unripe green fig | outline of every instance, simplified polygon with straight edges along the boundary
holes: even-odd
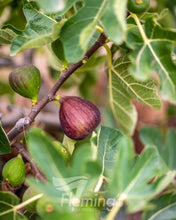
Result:
[[[16,69],[10,73],[9,78],[9,82],[12,89],[17,93],[24,97],[29,98],[35,102],[37,101],[37,96],[40,89],[41,83],[41,79],[40,72],[35,66],[31,65],[27,66],[24,66]]]
[[[21,155],[18,155],[18,156],[9,160],[4,166],[2,171],[2,175],[5,180],[10,184],[13,186],[18,186],[22,184],[25,178],[25,165],[21,157]]]
[[[37,195],[39,193],[37,192],[31,187],[30,187],[24,192],[22,200],[24,201],[22,202],[24,202],[29,199]],[[31,212],[36,212],[36,207],[38,200],[36,200],[32,202],[25,206],[28,211]]]
[[[149,8],[150,4],[150,0],[128,0],[128,4],[127,6],[129,11],[133,12],[134,13],[140,13],[144,12]]]
[[[85,138],[90,134],[91,134],[96,127],[97,127],[100,122],[101,119],[100,112],[96,105],[95,105],[91,102],[85,99],[79,97],[73,96],[65,96],[67,97],[63,97],[59,100],[60,104],[60,108],[59,115],[61,126],[65,134],[70,138],[74,140],[81,140]]]

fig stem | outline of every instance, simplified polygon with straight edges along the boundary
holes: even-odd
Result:
[[[13,207],[13,211],[16,211],[22,208],[36,200],[40,199],[43,195],[41,192],[40,194],[38,194],[33,197],[29,199],[24,202],[20,203],[20,204]]]
[[[107,220],[113,220],[119,211],[121,207],[122,207],[125,200],[125,196],[123,194],[121,195],[120,196],[118,200],[117,200],[114,206],[107,216],[106,219]]]
[[[22,132],[24,128],[27,129],[30,127],[30,126],[34,121],[36,117],[40,112],[47,104],[55,99],[55,95],[56,93],[62,85],[70,76],[73,73],[85,63],[85,59],[87,61],[98,49],[106,43],[107,37],[104,32],[102,33],[101,33],[99,37],[92,46],[88,49],[83,58],[79,61],[75,63],[61,73],[59,78],[53,87],[49,92],[49,94],[35,105],[33,106],[32,107],[31,111],[28,116],[24,117],[27,118],[29,121],[29,123],[22,126],[18,124],[20,120],[18,121],[17,122],[13,128],[7,133],[7,138],[8,136],[9,141],[11,141],[18,135]]]
[[[104,30],[99,26],[97,24],[96,29],[101,33],[103,33]]]
[[[112,68],[112,56],[111,51],[107,43],[106,44],[105,42],[104,47],[106,50],[108,58],[108,65],[110,71]]]
[[[61,97],[59,96],[61,95],[56,95],[54,101],[53,101],[60,109],[60,105],[59,101]]]
[[[65,135],[64,136],[62,144],[65,146],[71,156],[73,153],[76,141],[71,139]]]
[[[32,106],[36,105],[37,103],[37,99],[33,99],[32,102]]]
[[[95,194],[96,193],[100,191],[98,190],[100,190],[103,183],[104,178],[105,177],[101,174],[97,183],[94,189]]]

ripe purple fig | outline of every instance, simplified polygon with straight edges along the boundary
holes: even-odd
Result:
[[[96,105],[95,105],[91,102],[85,99],[79,97],[73,96],[65,96],[67,97],[62,97],[59,101],[61,105],[60,108],[59,114],[61,126],[65,134],[70,138],[76,140],[81,140],[85,138],[90,134],[91,134],[96,127],[97,127],[100,122],[101,119],[100,112]]]

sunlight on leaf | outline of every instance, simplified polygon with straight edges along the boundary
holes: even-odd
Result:
[[[57,39],[60,31],[61,25],[52,19],[40,12],[33,8],[31,4],[30,3],[25,1],[25,3],[23,9],[25,17],[26,17],[27,23],[25,31],[23,32],[13,39],[11,47],[11,55],[14,55],[30,48],[37,48],[47,44]]]
[[[65,1],[63,0],[48,0],[50,1],[46,0],[36,0],[36,1],[39,5],[42,10],[46,13],[54,13],[60,11],[62,11],[64,9],[65,5]]]
[[[115,0],[111,1],[103,0],[99,0],[93,1],[85,0],[85,5],[72,17],[65,23],[62,29],[61,34],[61,39],[63,43],[66,58],[70,63],[75,62],[81,58],[82,58],[92,39],[95,34],[99,34],[95,27],[102,23],[103,27],[112,41],[119,43],[123,41],[125,29],[125,24],[124,20],[126,13],[126,0],[124,1]],[[113,22],[113,24],[111,25],[108,24]]]

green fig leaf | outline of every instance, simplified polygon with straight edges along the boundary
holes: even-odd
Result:
[[[3,220],[11,219],[12,220],[27,220],[27,218],[23,215],[17,211],[13,209],[16,205],[17,207],[20,202],[20,199],[14,194],[10,192],[6,192],[0,191],[0,219]]]
[[[24,31],[20,33],[13,39],[11,47],[11,55],[14,55],[25,50],[32,48],[38,48],[51,42],[57,39],[59,34],[61,25],[54,20],[33,8],[31,3],[30,3],[25,0],[24,3],[23,11],[27,21],[27,23],[26,27]]]
[[[152,146],[147,146],[139,157],[136,159],[134,152],[132,140],[126,137],[122,137],[118,146],[118,153],[115,165],[113,175],[110,182],[108,191],[108,195],[114,197],[112,198],[117,198],[117,205],[114,205],[114,212],[118,206],[118,204],[125,201],[129,212],[135,212],[145,208],[151,198],[152,199],[166,187],[171,183],[176,173],[175,171],[170,171],[160,156],[158,152],[156,147]],[[156,180],[149,183],[154,177],[158,177]]]
[[[151,201],[151,206],[152,208],[145,211],[144,212],[142,216],[142,220],[168,220],[175,219],[176,213],[176,196],[170,193],[161,196],[156,199]]]
[[[171,29],[167,29],[162,27],[158,24],[157,20],[150,16],[145,22],[143,26],[137,16],[134,14],[132,15],[137,25],[131,24],[129,25],[127,35],[127,44],[131,47],[132,51],[130,55],[130,59],[132,63],[129,67],[130,72],[133,76],[139,80],[146,80],[150,77],[153,72],[157,73],[160,79],[161,84],[160,88],[162,97],[167,100],[172,101],[170,102],[176,103],[176,66],[172,58],[171,54],[173,50],[173,46],[175,45],[176,41],[176,31]]]
[[[166,134],[161,131],[160,129],[151,127],[143,127],[140,132],[140,138],[145,145],[148,145],[153,144],[157,147],[158,151],[163,159],[167,165],[171,170],[176,170],[176,159],[175,161],[176,150],[175,146],[176,140],[176,134],[175,130],[172,129],[168,130]]]
[[[97,140],[97,147],[98,145],[97,154],[97,158],[100,162],[102,166],[102,171],[101,175],[105,176],[106,177],[111,177],[111,173],[112,173],[118,152],[118,144],[120,140],[123,136],[121,132],[119,130],[103,126],[102,125],[98,133]]]
[[[149,80],[142,82],[133,78],[129,73],[128,68],[131,62],[129,60],[127,56],[122,56],[115,60],[112,67],[109,72],[109,83],[110,101],[111,107],[116,120],[119,126],[123,131],[127,135],[131,136],[133,134],[137,119],[137,113],[135,108],[132,103],[132,98],[146,105],[156,109],[161,109],[161,102],[160,98],[157,93],[157,88],[153,80]]]
[[[127,1],[115,0],[110,1],[104,0],[95,0],[97,1],[89,0],[84,0],[84,6],[74,15],[66,21],[61,31],[61,41],[63,42],[63,46],[65,53],[66,60],[70,63],[73,63],[79,60],[84,54],[88,47],[92,42],[92,40],[98,35],[98,31],[96,31],[96,25],[102,24],[103,28],[104,28],[105,32],[111,40],[118,44],[122,42],[124,36],[126,25],[125,21],[126,11],[126,5]],[[111,23],[113,25],[108,25]]]
[[[67,166],[65,160],[61,154],[56,148],[53,143],[53,140],[45,133],[39,129],[32,129],[28,134],[27,138],[28,142],[28,149],[31,155],[36,163],[41,169],[48,180],[48,184],[45,184],[34,179],[30,178],[27,179],[27,183],[35,189],[40,192],[52,199],[58,199],[62,198],[63,194],[66,193],[71,194],[79,198],[84,194],[89,195],[92,191],[96,183],[101,172],[100,166],[97,162],[92,159],[92,152],[90,147],[85,146],[79,149],[73,154],[73,158],[71,162],[73,166]],[[59,191],[59,185],[63,189]],[[76,159],[79,158],[79,160]]]
[[[36,0],[36,1],[41,9],[45,12],[43,13],[55,13],[63,10],[65,6],[65,1],[63,0],[48,0],[50,1],[46,0]]]

